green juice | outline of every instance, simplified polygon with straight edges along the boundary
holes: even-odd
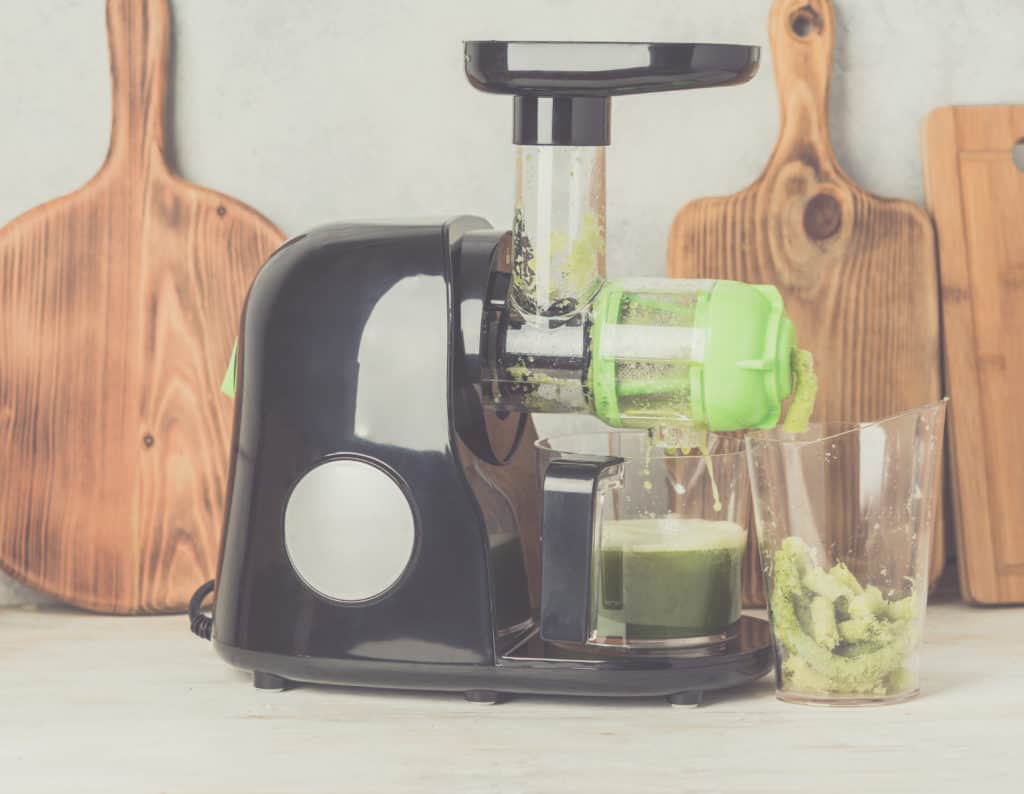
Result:
[[[597,563],[595,597],[596,629],[599,637],[646,641],[679,639],[723,633],[739,619],[741,608],[741,570],[747,532],[735,523],[700,519],[660,518],[631,520],[607,520],[603,522],[601,547]]]

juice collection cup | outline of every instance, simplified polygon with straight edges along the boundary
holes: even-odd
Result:
[[[741,439],[708,435],[708,456],[655,446],[644,430],[565,435],[538,441],[537,445],[545,495],[544,538],[546,567],[556,545],[564,538],[585,538],[591,549],[570,548],[574,558],[589,560],[589,606],[581,639],[587,645],[636,649],[698,646],[726,640],[734,630],[741,612],[741,573],[749,508],[749,485]],[[570,470],[580,461],[614,460],[613,476],[603,477],[593,490],[593,512],[574,508],[559,518],[550,510],[551,500],[563,500],[579,491],[579,484],[558,475],[561,469]],[[593,521],[593,527],[571,527],[574,521]],[[565,579],[559,571],[548,580],[557,585]]]

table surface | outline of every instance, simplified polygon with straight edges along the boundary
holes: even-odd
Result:
[[[470,704],[457,695],[308,687],[281,693],[254,690],[249,676],[226,666],[207,644],[189,635],[185,616],[123,618],[92,615],[68,610],[0,610],[0,790],[7,792],[175,792],[483,792],[813,792],[977,792],[1024,791],[1024,775],[1016,774],[1014,758],[1024,747],[1024,609],[972,609],[955,602],[929,607],[921,697],[906,704],[874,708],[834,709],[789,705],[775,700],[770,676],[745,689],[709,695],[699,709],[673,708],[660,699],[643,701],[524,697],[496,706]]]

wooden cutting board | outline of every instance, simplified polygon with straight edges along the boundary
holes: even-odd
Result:
[[[95,177],[80,190],[27,212],[0,231],[0,568],[33,587],[86,609],[123,613],[183,610],[194,588],[214,575],[227,473],[233,405],[218,392],[250,280],[283,237],[270,222],[242,203],[184,181],[173,173],[166,156],[170,16],[166,0],[108,0],[107,15],[113,84],[112,136],[107,159]]]
[[[951,438],[954,521],[961,591],[965,600],[978,604],[1024,603],[1024,488],[1020,482],[1024,453],[1024,419],[1021,414],[1021,395],[1024,388],[1024,174],[1013,161],[1013,146],[1024,139],[1024,106],[942,107],[928,116],[923,135],[926,196],[936,222],[940,255],[946,383],[951,397]]]
[[[815,416],[818,420],[873,420],[941,398],[938,289],[932,224],[925,211],[908,202],[879,198],[858,187],[843,173],[833,153],[828,132],[827,110],[835,20],[829,0],[774,0],[769,17],[769,33],[780,105],[780,132],[776,147],[763,173],[753,185],[735,195],[694,201],[679,211],[671,230],[668,265],[671,276],[723,278],[778,285],[796,327],[800,345],[814,352],[821,388]],[[763,587],[752,533],[744,573],[745,602],[749,605],[764,603]],[[933,583],[945,563],[941,523],[933,535],[930,572]]]

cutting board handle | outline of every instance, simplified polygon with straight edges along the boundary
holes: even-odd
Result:
[[[106,167],[115,168],[146,166],[150,168],[169,170],[166,154],[167,97],[170,53],[170,12],[167,0],[107,0],[106,10],[113,93],[112,131]]]
[[[778,144],[772,158],[773,162],[792,160],[797,148],[806,149],[810,144],[820,164],[835,163],[828,132],[828,99],[834,37],[835,16],[831,0],[774,0],[769,17],[769,36],[780,103],[780,134]]]

